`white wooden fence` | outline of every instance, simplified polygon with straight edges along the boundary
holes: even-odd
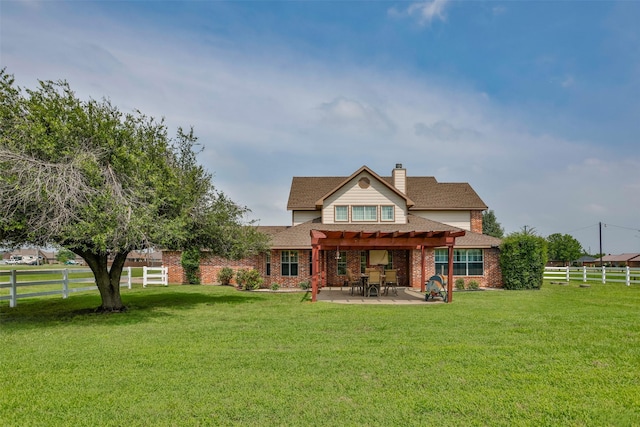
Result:
[[[159,284],[160,285],[168,286],[168,267],[149,267],[145,266],[143,269],[143,287],[147,288],[147,285]]]
[[[97,290],[91,269],[75,269],[39,270],[41,269],[17,270],[10,270],[0,271],[0,289],[9,288],[9,295],[0,295],[0,301],[5,300],[10,300],[10,307],[16,307],[18,299],[40,296],[53,295],[62,295],[62,298],[68,298],[71,293],[84,291]],[[61,289],[57,289],[37,292],[25,293],[18,293],[18,288],[38,286],[46,286],[56,285],[61,285]],[[121,278],[120,285],[131,289],[132,283],[132,276],[131,267],[126,267],[123,271]],[[22,277],[35,276],[50,275],[54,277],[48,280],[28,281],[18,280]],[[69,284],[91,284],[91,286],[79,287],[70,287]],[[77,277],[82,275],[86,277]],[[88,277],[87,273],[91,273]]]
[[[640,268],[620,267],[606,267],[545,267],[544,276],[545,280],[568,282],[571,281],[582,281],[583,283],[596,282],[604,284],[609,283],[623,283],[629,286],[632,284],[640,284]]]

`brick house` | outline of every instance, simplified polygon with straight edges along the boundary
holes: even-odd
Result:
[[[288,226],[259,227],[261,231],[271,236],[271,252],[237,262],[214,257],[203,257],[200,270],[202,283],[208,284],[217,282],[217,274],[223,266],[235,269],[254,268],[261,272],[266,287],[276,283],[282,287],[298,287],[303,281],[314,285],[314,295],[317,288],[325,286],[342,286],[346,278],[346,271],[363,272],[369,266],[398,270],[398,286],[423,287],[426,278],[439,272],[453,279],[475,280],[483,287],[502,287],[502,278],[499,266],[499,239],[482,234],[482,213],[488,208],[468,183],[440,183],[433,177],[410,177],[401,164],[397,164],[390,176],[381,177],[365,165],[348,177],[293,177],[287,207],[292,214],[292,224]],[[185,283],[179,252],[163,252],[163,264],[169,267],[169,282]]]

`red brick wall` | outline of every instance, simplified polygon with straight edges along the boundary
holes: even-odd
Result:
[[[301,282],[311,281],[310,269],[310,250],[298,250],[298,276],[281,276],[281,251],[275,249],[271,254],[271,275],[266,277],[266,265],[265,254],[238,261],[227,260],[223,258],[203,255],[200,268],[202,284],[218,284],[217,275],[223,267],[229,267],[234,270],[254,268],[259,271],[264,279],[263,287],[268,287],[275,283],[281,287],[294,288],[299,287]],[[394,250],[393,255],[394,267],[398,272],[398,280],[399,286],[421,287],[421,250]],[[484,249],[484,276],[454,276],[454,280],[459,277],[463,278],[467,284],[472,279],[477,280],[481,287],[502,287],[502,278],[499,266],[499,249]],[[169,283],[185,284],[186,280],[180,261],[180,252],[163,251],[163,265],[168,267]],[[337,262],[335,258],[335,251],[321,252],[320,271],[322,271],[326,261],[326,286],[341,286],[347,276],[337,275]],[[434,252],[434,248],[425,248],[425,271],[427,279],[436,273]],[[360,274],[360,250],[347,251],[347,267],[356,274]]]
[[[477,210],[473,210],[469,213],[471,214],[470,223],[470,231],[473,232],[482,234],[483,222],[482,211]]]
[[[422,282],[421,250],[412,250],[410,255],[411,257],[412,274],[411,287],[420,289]],[[425,280],[435,274],[435,263],[434,248],[425,248]]]
[[[234,270],[255,268],[263,273],[264,265],[260,270],[260,256],[235,261],[209,255],[205,252],[201,253],[200,272],[200,280],[202,284],[218,284],[217,276],[221,269],[228,266]],[[168,279],[169,283],[185,284],[187,281],[180,261],[181,257],[181,252],[173,251],[163,251],[163,265],[168,267]]]
[[[484,249],[484,272],[485,280],[483,285],[481,281],[481,286],[496,288],[502,288],[503,286],[501,270],[499,264],[499,249],[495,248],[489,249]]]
[[[460,277],[464,279],[466,284],[472,280],[476,280],[480,287],[503,288],[501,271],[499,265],[499,251],[497,248],[483,249],[484,263],[484,276],[453,276],[454,280]],[[421,250],[413,250],[411,253],[411,263],[413,275],[412,287],[417,288],[421,287]],[[435,274],[441,273],[435,271],[435,252],[433,248],[425,248],[425,259],[426,263],[425,267],[426,279]]]

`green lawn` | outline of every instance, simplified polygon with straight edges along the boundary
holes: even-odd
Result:
[[[263,426],[273,425],[382,426],[476,426],[557,426],[640,425],[640,286],[596,285],[583,289],[574,284],[568,286],[546,285],[539,291],[456,292],[453,304],[402,305],[346,305],[308,302],[302,293],[239,292],[230,287],[180,286],[122,289],[124,301],[132,309],[125,314],[101,315],[88,312],[100,303],[96,292],[77,294],[68,299],[46,298],[24,299],[12,310],[6,301],[0,302],[0,418],[2,425],[165,426],[216,425]]]

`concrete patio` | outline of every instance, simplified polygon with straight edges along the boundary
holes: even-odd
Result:
[[[321,289],[317,296],[317,301],[322,302],[329,302],[345,304],[413,304],[440,304],[445,302],[440,299],[425,301],[424,294],[415,289],[403,287],[398,287],[396,296],[391,291],[389,295],[383,295],[377,296],[367,297],[360,295],[351,295],[351,287],[326,287]]]

